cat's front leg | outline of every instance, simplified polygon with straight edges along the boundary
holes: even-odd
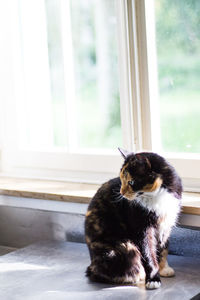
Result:
[[[156,289],[160,287],[161,285],[161,281],[158,273],[158,276],[154,276],[153,278],[146,281],[146,288],[149,289]]]
[[[143,242],[142,250],[143,264],[145,270],[146,276],[146,288],[149,289],[156,289],[160,287],[161,283],[159,271],[159,266],[157,256],[157,240],[155,236],[155,233],[154,228],[150,228],[146,231],[145,236]]]
[[[168,243],[167,246],[164,248],[162,250],[160,254],[159,270],[160,276],[165,277],[172,277],[176,274],[175,273],[174,269],[169,266],[167,261],[168,251]]]
[[[150,257],[143,262],[143,263],[146,274],[146,279],[145,281],[147,290],[148,289],[156,289],[160,287],[161,286],[161,282],[159,272],[159,268],[157,264],[153,262],[152,262]]]

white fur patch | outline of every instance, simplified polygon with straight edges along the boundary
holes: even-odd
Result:
[[[160,287],[161,286],[161,282],[155,281],[151,281],[146,283],[146,288],[149,289],[156,289]]]
[[[144,193],[136,198],[136,201],[141,205],[148,209],[150,211],[154,211],[158,217],[159,217],[164,220],[160,223],[160,240],[163,241],[163,245],[166,241],[166,239],[170,233],[171,228],[176,224],[177,217],[180,210],[179,201],[173,194],[168,192],[165,188],[160,188],[152,192],[148,192]]]
[[[139,203],[150,211],[154,211],[158,217],[164,217],[168,213],[175,222],[177,215],[179,211],[179,200],[170,193],[165,189],[164,188],[160,188],[153,192],[148,192],[144,193],[136,198],[137,202]]]

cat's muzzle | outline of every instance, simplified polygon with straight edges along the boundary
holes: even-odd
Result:
[[[137,193],[133,193],[125,192],[121,189],[120,192],[121,195],[127,199],[131,201],[132,199],[133,201],[136,197]]]

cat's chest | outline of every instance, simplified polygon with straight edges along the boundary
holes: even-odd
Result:
[[[162,241],[170,232],[171,228],[175,225],[178,214],[180,209],[179,200],[171,193],[164,189],[160,189],[157,193],[152,193],[152,196],[150,193],[145,195],[145,194],[141,195],[139,199],[138,198],[138,202],[150,212],[154,212],[156,215],[158,219],[158,226],[160,238]]]
[[[163,188],[158,191],[154,193],[145,193],[137,198],[137,202],[144,207],[149,211],[152,211],[156,213],[157,217],[170,216],[176,216],[179,210],[179,199],[175,198],[173,194],[168,192],[166,189]]]

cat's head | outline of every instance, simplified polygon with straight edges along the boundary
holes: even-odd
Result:
[[[125,160],[120,171],[120,175],[121,185],[120,193],[127,199],[132,200],[138,195],[144,193],[151,193],[155,192],[159,190],[163,182],[162,175],[156,172],[152,167],[149,157],[149,153],[144,152],[135,154],[133,153],[129,153],[126,151],[119,149],[121,153]],[[151,153],[151,156],[157,155],[152,153]]]

